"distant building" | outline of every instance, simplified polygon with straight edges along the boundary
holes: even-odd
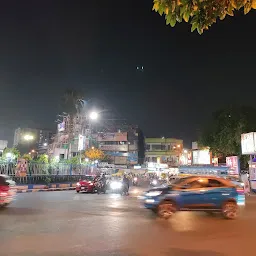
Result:
[[[145,138],[146,151],[145,152],[145,162],[147,163],[151,162],[156,163],[167,164],[170,166],[178,166],[179,164],[179,158],[183,150],[183,140],[172,138],[166,138],[162,137],[164,138]]]
[[[20,153],[25,153],[29,150],[34,149],[38,151],[38,153],[45,153],[49,144],[51,141],[53,134],[51,130],[49,129],[43,129],[23,128],[17,128],[14,133],[14,141],[13,146],[15,147],[19,146],[24,152]]]
[[[99,148],[104,151],[105,155],[109,156],[111,163],[118,165],[132,166],[138,164],[139,160],[139,136],[138,129],[130,127],[126,130],[122,131],[121,130],[114,132],[104,132],[98,133],[96,138]]]

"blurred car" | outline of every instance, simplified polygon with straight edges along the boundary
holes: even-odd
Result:
[[[181,178],[174,182],[169,186],[153,188],[146,192],[142,197],[144,205],[147,209],[151,209],[153,212],[157,213],[159,217],[167,219],[173,215],[177,211],[194,211],[217,212],[221,212],[225,218],[230,219],[237,218],[239,206],[245,205],[245,198],[244,189],[234,185],[231,181],[214,176],[191,176],[189,177]]]
[[[88,175],[84,178],[86,179],[80,180],[81,181],[77,182],[76,187],[76,191],[77,193],[82,192],[95,193],[96,191],[96,183],[95,176],[91,175]]]
[[[15,188],[16,184],[9,176],[5,175],[0,175],[0,207],[4,207],[11,203],[13,201],[16,194],[16,190]]]
[[[242,188],[244,188],[244,184],[240,177],[238,176],[227,176],[224,178],[232,182],[233,184]]]

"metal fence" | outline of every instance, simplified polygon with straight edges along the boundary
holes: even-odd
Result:
[[[53,164],[55,165],[41,163],[31,162],[32,163],[28,163],[28,166],[26,176],[34,176],[65,175],[70,175],[68,176],[77,175],[85,175],[94,173],[97,169],[94,167],[88,166],[80,164],[67,164],[63,163]],[[11,163],[4,162],[0,163],[0,174],[4,174],[12,177],[17,176],[16,163]]]

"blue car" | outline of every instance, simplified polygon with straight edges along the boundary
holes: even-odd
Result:
[[[228,180],[214,176],[188,176],[190,177],[181,178],[177,180],[169,186],[153,188],[144,193],[143,197],[144,206],[148,209],[150,209],[160,217],[166,219],[170,218],[176,211],[194,211],[217,212],[221,212],[226,219],[235,219],[238,214],[239,206],[245,205],[245,196],[243,188],[237,186]]]

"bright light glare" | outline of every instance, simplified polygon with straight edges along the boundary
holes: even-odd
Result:
[[[184,150],[185,155],[187,153],[189,152],[186,150]]]
[[[7,152],[9,153],[6,153],[6,157],[8,158],[12,158],[13,154],[11,152]]]
[[[26,141],[30,141],[34,139],[34,136],[27,134],[24,136],[24,138]]]
[[[154,179],[152,183],[155,185],[157,184],[157,181],[155,180]]]
[[[89,159],[87,158],[84,159],[86,160],[84,161],[89,162]]]
[[[42,145],[46,147],[46,146],[49,144],[45,143]]]
[[[89,114],[90,119],[94,120],[98,119],[98,113],[96,112],[91,112],[90,115]]]
[[[111,189],[120,189],[122,187],[122,183],[120,182],[112,182],[110,185]]]

